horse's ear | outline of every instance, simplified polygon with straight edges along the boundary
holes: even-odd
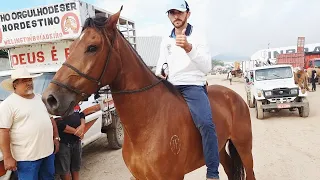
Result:
[[[116,13],[110,16],[108,21],[107,24],[107,28],[110,29],[110,28],[112,29],[116,28],[116,26],[120,17],[121,12],[123,8],[123,5],[122,5],[119,11]]]

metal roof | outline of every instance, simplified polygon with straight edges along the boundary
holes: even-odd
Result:
[[[137,51],[138,53],[146,64],[147,66],[151,67],[155,67],[157,63],[159,56],[160,49],[160,45],[162,40],[162,37],[160,36],[146,36],[144,37],[137,37],[136,39],[137,47]]]

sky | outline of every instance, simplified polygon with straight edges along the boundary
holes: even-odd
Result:
[[[250,56],[259,50],[268,48],[268,43],[271,48],[286,46],[295,46],[297,41],[297,36],[306,36],[306,44],[320,42],[319,24],[317,20],[319,16],[320,0],[230,0],[226,1],[218,0],[188,0],[191,11],[189,22],[198,30],[202,31],[204,36],[206,36],[209,47],[213,55],[221,53],[227,53],[245,56]],[[137,36],[168,35],[173,27],[165,13],[168,0],[83,0],[86,2],[107,10],[111,12],[117,12],[123,4],[123,10],[121,15],[135,21]],[[59,2],[64,0],[10,0],[0,6],[0,12],[5,12]]]

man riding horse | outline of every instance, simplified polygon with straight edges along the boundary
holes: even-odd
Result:
[[[219,179],[219,174],[218,170],[219,164],[219,158],[217,137],[214,123],[213,125],[211,108],[208,97],[206,87],[206,75],[211,69],[211,57],[202,36],[198,34],[197,30],[194,31],[193,26],[187,22],[187,21],[190,16],[190,10],[187,2],[183,0],[178,0],[170,2],[171,3],[167,10],[168,16],[174,27],[169,36],[163,39],[160,49],[160,57],[157,64],[156,75],[167,79],[180,91],[187,103],[194,122],[202,137],[203,150],[206,164],[207,166],[207,180]],[[169,68],[169,74],[162,74],[161,69],[164,63],[167,63]]]
[[[219,85],[209,85],[206,92],[204,87],[205,81],[205,73],[211,69],[210,56],[205,47],[200,41],[201,36],[195,36],[196,31],[191,31],[193,27],[185,22],[190,14],[188,6],[183,2],[169,9],[169,16],[174,25],[178,27],[173,30],[171,38],[166,38],[162,44],[162,59],[168,61],[169,71],[168,81],[159,78],[151,71],[129,42],[117,28],[122,7],[119,11],[110,17],[100,16],[92,18],[87,18],[83,26],[82,33],[70,46],[70,54],[60,69],[56,73],[48,87],[43,93],[42,98],[50,114],[66,116],[72,113],[74,105],[109,84],[116,109],[124,129],[124,138],[122,152],[124,162],[134,178],[138,180],[183,180],[185,175],[207,164],[208,168],[208,179],[218,179],[218,166],[220,161],[229,179],[238,180],[255,180],[252,151],[252,133],[250,112],[246,103],[238,93],[226,87]],[[169,81],[173,82],[176,86],[172,85]],[[157,102],[153,98],[157,96]],[[158,67],[162,66],[160,61]]]

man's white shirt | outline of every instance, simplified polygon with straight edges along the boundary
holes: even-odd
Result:
[[[192,50],[188,53],[182,48],[176,45],[176,39],[168,36],[163,37],[160,47],[160,53],[155,74],[160,76],[161,72],[161,69],[164,63],[168,63],[168,79],[172,84],[177,85],[198,85],[202,86],[206,84],[206,75],[212,68],[211,57],[206,41],[205,37],[198,32],[194,30],[187,38],[188,43],[192,44]]]

